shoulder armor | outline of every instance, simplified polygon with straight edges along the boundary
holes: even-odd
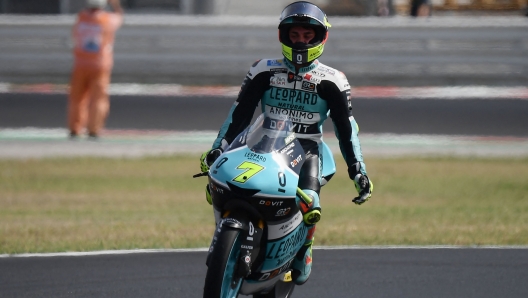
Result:
[[[344,91],[345,90],[350,89],[350,86],[347,79],[345,74],[342,72],[334,68],[325,65],[321,63],[319,63],[318,67],[311,72],[322,74],[323,77],[324,75],[324,79],[333,82],[338,87],[340,91]]]
[[[275,73],[280,72],[283,70],[286,71],[287,69],[283,62],[283,58],[280,58],[276,59],[264,59],[258,60],[254,62],[249,71],[247,75],[250,79],[252,79],[258,74],[262,72],[270,71]]]

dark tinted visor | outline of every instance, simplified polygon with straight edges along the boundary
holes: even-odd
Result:
[[[285,8],[281,14],[280,18],[280,22],[281,22],[290,17],[308,17],[313,19],[317,21],[322,25],[326,27],[325,16],[324,12],[316,6],[310,3],[301,1],[302,2],[296,2],[291,4]]]

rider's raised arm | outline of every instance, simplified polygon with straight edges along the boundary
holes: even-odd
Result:
[[[360,142],[358,136],[359,128],[352,114],[352,106],[350,96],[350,86],[344,74],[340,73],[334,81],[323,81],[319,87],[319,95],[326,100],[330,111],[330,116],[333,122],[335,134],[338,139],[341,152],[349,168],[349,175],[351,175],[351,168],[355,163],[359,162],[361,166],[360,171],[363,175],[366,175],[366,168],[363,159]],[[352,175],[350,179],[355,179]]]
[[[241,89],[236,100],[233,105],[217,136],[212,148],[222,148],[224,151],[238,134],[248,127],[251,122],[255,110],[265,91],[269,88],[270,76],[270,72],[265,70],[261,65],[260,60],[255,62],[248,72],[241,86]]]

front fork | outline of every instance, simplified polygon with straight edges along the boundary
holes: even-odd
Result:
[[[234,274],[235,272],[236,277],[243,278],[249,276],[252,272],[253,265],[257,261],[261,248],[265,225],[263,219],[250,219],[241,212],[234,211],[236,212],[225,211],[219,223],[218,223],[209,249],[209,253],[206,262],[207,266],[209,264],[211,253],[215,248],[218,237],[224,228],[239,229],[241,240],[239,249],[240,251],[240,256]]]

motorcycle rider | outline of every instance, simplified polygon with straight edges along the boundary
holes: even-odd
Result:
[[[324,12],[314,4],[304,1],[297,1],[286,6],[282,12],[278,28],[283,57],[276,59],[262,59],[255,62],[247,74],[237,97],[211,148],[200,157],[202,171],[207,172],[209,168],[239,133],[249,126],[255,110],[259,103],[265,116],[278,121],[286,117],[294,123],[294,131],[306,154],[306,159],[301,169],[298,186],[312,201],[308,206],[301,198],[297,198],[305,223],[309,228],[308,236],[304,245],[295,258],[293,265],[292,280],[299,285],[305,283],[311,272],[313,235],[316,223],[320,218],[319,196],[321,185],[322,153],[322,125],[329,115],[334,123],[335,134],[339,141],[340,149],[348,167],[348,174],[359,194],[352,201],[359,205],[367,201],[371,196],[373,185],[368,177],[361,150],[358,134],[359,128],[352,114],[352,106],[350,96],[350,86],[344,73],[323,64],[317,59],[322,54],[330,25]],[[211,205],[211,194],[206,186],[206,198]],[[215,217],[218,223],[219,211],[215,211]]]

